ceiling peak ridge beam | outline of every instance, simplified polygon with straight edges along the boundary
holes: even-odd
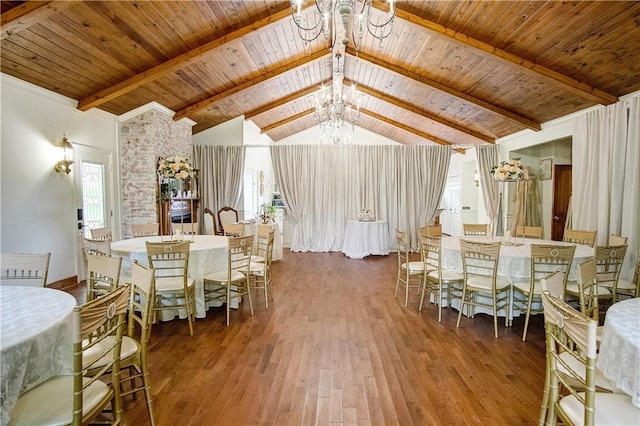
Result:
[[[363,60],[407,78],[411,79],[419,83],[424,84],[447,95],[455,97],[464,101],[475,105],[491,113],[499,115],[515,123],[520,126],[536,131],[540,131],[541,127],[540,123],[498,106],[450,87],[424,76],[405,70],[401,67],[367,54],[361,51],[356,55],[355,49],[348,47],[346,52],[358,60]]]
[[[0,40],[19,32],[47,18],[52,15],[61,11],[80,2],[78,1],[27,1],[5,12],[0,15]]]
[[[244,116],[246,120],[247,120],[264,113],[272,110],[288,103],[296,100],[299,98],[304,97],[315,92],[319,90],[318,84],[313,85],[281,98],[248,112]]]
[[[598,103],[606,105],[618,102],[618,97],[605,91],[538,64],[535,62],[511,53],[479,40],[438,24],[396,7],[396,17],[403,20],[419,26],[439,35],[447,37],[467,46],[488,54],[503,61],[513,64],[535,73],[548,79],[552,79],[571,92],[579,96],[586,97]],[[384,11],[388,8],[383,2],[378,1],[374,1],[373,6],[377,9]]]
[[[289,123],[309,115],[314,113],[314,109],[311,108],[284,119],[266,126],[262,128],[260,133],[263,134],[274,129],[285,125]]]
[[[355,84],[357,90],[368,95],[372,96],[419,115],[423,117],[471,136],[484,142],[495,144],[495,139],[491,136],[473,130],[433,114],[415,105],[372,88],[353,82],[350,83]]]
[[[176,121],[188,116],[193,113],[208,107],[210,105],[220,101],[243,90],[247,89],[255,85],[263,83],[269,80],[294,69],[320,59],[330,54],[327,50],[323,48],[292,63],[288,63],[281,65],[274,69],[263,71],[259,77],[245,82],[208,98],[191,105],[181,110],[177,111],[174,117]]]
[[[78,101],[78,110],[85,111],[103,104],[160,78],[185,66],[195,62],[201,59],[206,55],[213,51],[223,47],[227,44],[237,40],[253,32],[264,28],[290,16],[290,5],[288,5],[277,12],[269,16],[230,33],[220,38],[213,40],[158,65],[87,97]]]
[[[441,145],[450,146],[454,145],[452,143],[414,128],[403,124],[391,119],[387,117],[366,109],[361,108],[360,111],[364,114],[383,122],[423,138]]]

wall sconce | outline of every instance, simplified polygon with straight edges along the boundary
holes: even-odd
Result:
[[[62,140],[58,143],[58,147],[62,152],[62,159],[55,164],[54,169],[56,172],[68,174],[72,171],[70,166],[75,162],[70,158],[73,158],[73,147],[64,134]]]
[[[476,187],[479,187],[480,179],[478,171],[476,170],[474,173],[474,182]]]

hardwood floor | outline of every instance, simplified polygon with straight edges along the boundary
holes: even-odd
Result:
[[[524,317],[515,319],[513,327],[507,329],[501,321],[498,340],[493,337],[492,317],[484,315],[462,320],[460,328],[456,329],[457,310],[444,309],[442,323],[438,323],[436,305],[426,304],[421,314],[417,313],[418,297],[412,293],[408,309],[403,306],[403,297],[394,298],[397,265],[395,255],[354,260],[339,253],[286,253],[284,259],[273,264],[274,299],[266,311],[262,293],[253,295],[255,317],[250,315],[248,302],[232,313],[231,324],[226,328],[224,307],[209,310],[205,319],[198,319],[194,325],[194,336],[190,338],[187,320],[176,320],[154,326],[149,356],[156,423],[162,425],[277,425],[294,424],[343,425],[537,424],[545,371],[543,324],[541,315],[533,316],[526,342],[521,341]],[[129,397],[124,402],[126,423],[136,425],[149,425],[144,398],[141,394],[135,402]]]

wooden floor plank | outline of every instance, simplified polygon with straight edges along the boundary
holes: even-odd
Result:
[[[285,258],[273,264],[274,299],[266,311],[262,292],[253,295],[255,315],[251,317],[247,302],[231,312],[231,325],[225,327],[225,308],[210,308],[206,318],[196,320],[193,338],[184,319],[154,324],[149,353],[149,361],[156,423],[160,425],[190,424],[195,425],[420,425],[443,424],[468,425],[533,425],[537,423],[544,379],[544,341],[542,316],[532,316],[526,343],[521,341],[523,318],[516,318],[510,329],[500,323],[498,340],[494,338],[492,317],[481,314],[472,319],[463,318],[460,328],[456,328],[457,311],[443,308],[441,324],[437,320],[437,306],[427,302],[421,313],[417,312],[419,297],[412,291],[408,307],[404,308],[404,295],[394,298],[397,265],[395,255],[370,257],[360,260],[350,259],[339,253],[285,253]],[[148,425],[144,396],[140,395],[137,400],[126,398],[124,404],[126,422],[130,425]],[[81,288],[71,292],[82,300]]]

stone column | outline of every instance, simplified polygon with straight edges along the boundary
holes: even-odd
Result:
[[[174,112],[156,103],[150,103],[120,117],[119,133],[120,141],[120,170],[122,202],[123,237],[128,238],[132,237],[131,224],[138,223],[152,223],[158,221],[157,186],[156,164],[159,156],[165,157],[177,155],[193,160],[192,126],[196,123],[187,119],[173,120]]]

